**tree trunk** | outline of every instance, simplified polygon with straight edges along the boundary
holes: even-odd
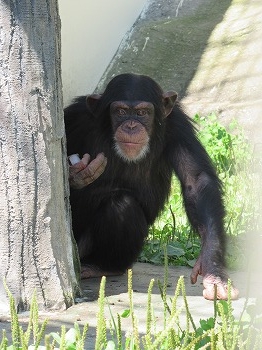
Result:
[[[60,23],[57,0],[0,0],[0,223],[0,312],[8,311],[8,302],[3,284],[4,279],[15,298],[19,310],[28,309],[32,294],[36,290],[40,309],[59,309],[67,307],[72,304],[75,292],[78,292],[78,282],[76,278],[74,266],[74,250],[71,237],[71,225],[65,153],[60,57]]]

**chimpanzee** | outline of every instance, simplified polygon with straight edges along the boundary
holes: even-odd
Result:
[[[202,244],[201,252],[191,275],[191,282],[195,284],[198,275],[202,275],[204,288],[203,294],[206,299],[214,299],[215,284],[217,287],[217,298],[227,299],[227,283],[228,277],[224,266],[225,238],[223,226],[224,209],[221,197],[221,184],[206,152],[197,138],[194,126],[177,101],[177,95],[174,91],[164,93],[159,85],[148,76],[131,74],[121,74],[111,80],[103,93],[79,97],[65,109],[65,120],[68,155],[79,153],[83,160],[70,167],[70,197],[72,212],[73,231],[79,250],[80,259],[83,266],[82,273],[83,278],[100,275],[119,274],[130,268],[140,253],[149,228],[163,208],[170,192],[172,174],[174,171],[180,181],[185,209],[191,225],[200,235]],[[238,298],[238,289],[232,288],[232,299]],[[93,160],[88,167],[89,157],[88,152]]]

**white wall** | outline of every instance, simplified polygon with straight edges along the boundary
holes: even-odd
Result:
[[[109,63],[114,55],[122,39],[126,33],[131,27],[141,12],[147,0],[76,0],[72,1],[64,0],[59,0],[59,8],[62,25],[62,73],[64,96],[64,105],[68,105],[74,96],[92,93]]]

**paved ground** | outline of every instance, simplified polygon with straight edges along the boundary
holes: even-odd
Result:
[[[257,156],[260,161],[262,120],[262,54],[262,0],[240,0],[236,1],[222,0],[187,0],[181,1],[165,0],[159,1],[151,0],[152,5],[137,23],[101,81],[99,91],[114,74],[130,71],[151,75],[167,90],[176,89],[190,114],[200,111],[202,115],[215,110],[225,125],[233,118],[237,118],[245,130],[246,134],[258,150]],[[98,309],[97,298],[100,280],[94,279],[82,282],[86,298],[86,302],[74,306],[64,312],[49,314],[49,330],[56,330],[64,323],[69,329],[75,321],[82,323],[88,322],[90,326],[88,334],[86,349],[94,349],[96,318]],[[230,273],[232,278],[239,289],[241,298],[234,302],[235,315],[240,315],[247,294],[251,303],[256,296],[262,296],[261,287],[261,235],[257,240],[250,248],[250,272],[242,271]],[[201,281],[192,287],[189,281],[191,269],[184,267],[170,267],[168,294],[173,295],[179,275],[184,275],[189,306],[194,319],[207,318],[213,315],[213,303],[203,299]],[[146,292],[151,278],[163,280],[163,268],[147,264],[135,264],[133,272],[133,282],[135,310],[139,320],[139,330],[142,334],[145,329]],[[108,278],[106,289],[111,310],[114,316],[128,308],[128,301],[126,276]],[[162,327],[163,317],[163,308],[158,289],[153,290],[153,303],[158,327]],[[10,323],[3,318],[0,322],[0,329],[10,330]],[[130,329],[130,319],[122,321],[124,331]],[[26,322],[26,315],[21,315],[22,319]],[[106,306],[106,313],[110,319],[108,308]],[[181,312],[182,324],[184,311]]]

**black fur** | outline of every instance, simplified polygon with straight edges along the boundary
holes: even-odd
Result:
[[[136,260],[142,248],[148,229],[162,209],[169,195],[172,174],[174,171],[180,180],[186,211],[193,228],[202,236],[202,273],[222,276],[224,264],[224,240],[223,221],[224,211],[221,196],[221,185],[207,154],[197,138],[193,124],[176,102],[170,115],[164,118],[163,93],[162,89],[149,77],[130,74],[123,74],[114,78],[108,85],[104,93],[91,111],[87,108],[85,96],[77,98],[74,103],[65,109],[65,119],[68,155],[89,153],[93,159],[98,153],[103,152],[108,160],[106,170],[96,181],[81,190],[71,190],[71,202],[74,234],[79,246],[81,261],[84,263],[93,264],[108,271],[124,271]],[[109,105],[116,100],[148,101],[154,104],[155,116],[153,131],[150,141],[150,154],[137,163],[126,163],[116,155],[113,149],[113,134],[110,120]]]

